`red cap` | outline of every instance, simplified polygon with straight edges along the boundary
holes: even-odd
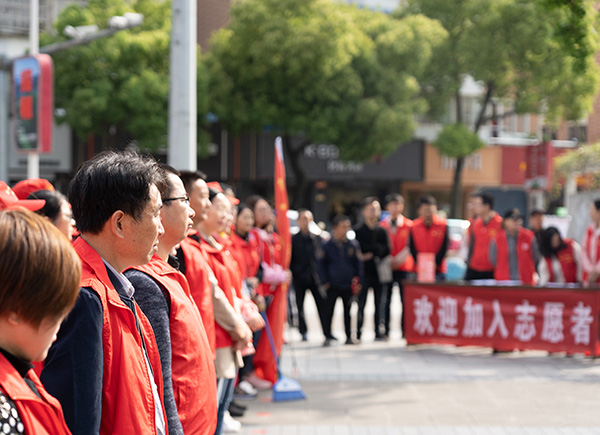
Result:
[[[20,200],[5,182],[0,181],[0,210],[5,209],[12,209],[18,207],[22,207],[28,210],[32,211],[36,211],[40,209],[45,205],[46,201],[44,200]]]
[[[22,180],[15,185],[12,190],[18,198],[23,200],[27,198],[31,193],[41,190],[48,190],[55,191],[54,187],[48,180],[40,178],[32,178],[30,179]]]
[[[207,187],[211,188],[216,191],[223,193],[223,191],[222,187],[219,182],[215,181],[207,183]],[[232,205],[236,205],[240,203],[240,200],[235,197],[229,195],[225,195],[229,201]]]

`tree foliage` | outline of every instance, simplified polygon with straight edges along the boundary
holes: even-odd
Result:
[[[450,2],[443,0],[407,0],[407,5],[397,12],[396,16],[403,17],[420,14],[439,20],[450,36],[437,49],[422,80],[422,88],[432,116],[438,116],[448,109],[448,104],[453,98],[457,105],[457,123],[469,121],[462,119],[459,91],[462,82],[467,74],[483,85],[484,93],[481,98],[479,114],[469,128],[475,133],[491,119],[489,108],[493,101],[512,102],[514,110],[509,113],[543,113],[547,123],[579,119],[589,111],[598,88],[598,69],[593,56],[598,46],[598,37],[595,26],[596,17],[591,0],[568,2],[556,0],[462,0]],[[461,152],[452,153],[458,159],[453,187],[452,214],[457,212],[461,180],[462,160],[478,148],[461,147]]]
[[[339,145],[342,158],[366,160],[375,154],[386,155],[411,138],[414,127],[414,115],[426,109],[425,100],[421,98],[418,76],[427,64],[435,46],[445,37],[445,33],[437,23],[422,16],[415,16],[402,20],[394,20],[384,14],[361,10],[326,0],[241,0],[234,4],[229,25],[214,35],[206,61],[211,74],[211,109],[232,132],[239,132],[249,129],[257,131],[268,125],[288,135],[299,134],[306,138],[304,144],[317,141]]]
[[[464,157],[485,146],[485,144],[476,133],[472,132],[465,124],[460,123],[458,124],[446,124],[436,139],[433,144],[440,152],[443,155],[450,157]]]
[[[109,17],[129,12],[138,12],[144,14],[144,22],[142,26],[117,33],[110,37],[96,40],[87,45],[73,48],[54,54],[55,72],[55,104],[66,111],[57,119],[69,124],[81,139],[91,134],[106,137],[109,131],[123,134],[138,142],[142,148],[153,149],[166,144],[168,116],[170,1],[140,0],[130,2],[123,0],[90,0],[86,6],[72,5],[63,10],[55,24],[55,33],[41,35],[41,43],[46,44],[65,39],[61,36],[66,25],[78,26],[93,24],[106,29]]]

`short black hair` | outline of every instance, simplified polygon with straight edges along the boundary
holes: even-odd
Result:
[[[350,221],[350,218],[346,215],[342,214],[338,214],[333,218],[332,225],[334,228],[336,227],[342,222],[346,221]]]
[[[594,199],[594,205],[596,209],[600,211],[600,199],[596,199],[595,201]]]
[[[490,209],[494,209],[494,197],[488,193],[482,192],[475,194],[475,197],[477,197],[481,198],[483,206],[484,205],[489,205]]]
[[[179,175],[183,183],[187,193],[190,194],[191,186],[193,183],[200,179],[206,181],[207,176],[203,172],[198,170],[196,171],[191,171],[186,170],[182,171],[181,170]]]
[[[389,203],[393,202],[396,202],[402,204],[404,204],[404,199],[402,195],[394,193],[392,193],[385,196],[385,203],[386,207]]]
[[[360,206],[361,210],[362,210],[369,205],[370,205],[375,202],[379,202],[379,200],[377,197],[373,196],[371,196],[364,198],[361,202]]]
[[[174,189],[174,186],[167,175],[172,174],[176,176],[181,177],[180,172],[171,166],[160,162],[159,166],[163,174],[164,180],[164,189],[162,195],[163,200],[167,198],[170,198],[172,193]]]
[[[40,215],[48,217],[53,222],[57,219],[61,211],[61,207],[63,202],[67,202],[67,199],[61,192],[48,190],[39,190],[30,194],[26,199],[42,199],[46,201],[44,206],[40,209],[35,212]]]
[[[522,219],[522,216],[520,212],[517,208],[511,208],[513,209],[506,210],[503,216],[504,219]]]
[[[435,198],[431,195],[425,195],[420,197],[418,203],[418,207],[420,207],[422,205],[437,205],[437,202]]]
[[[160,191],[164,190],[164,180],[157,162],[151,157],[128,151],[121,152],[111,151],[104,151],[81,165],[69,186],[68,199],[72,206],[73,216],[76,221],[77,229],[82,233],[98,234],[115,211],[120,210],[138,220],[141,216],[150,199],[150,188],[152,184],[156,185]]]
[[[540,209],[533,209],[530,214],[531,217],[538,215],[543,215],[545,214],[544,210]]]

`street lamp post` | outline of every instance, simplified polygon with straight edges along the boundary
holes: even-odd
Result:
[[[30,56],[36,56],[39,52],[39,0],[31,0],[30,5],[30,15],[29,38]],[[29,151],[27,155],[27,178],[39,178],[39,153],[37,149]]]
[[[197,86],[196,82],[197,54],[197,11],[196,0],[172,0],[172,22],[170,50],[170,81],[169,104],[168,151],[168,163],[177,169],[197,170]]]

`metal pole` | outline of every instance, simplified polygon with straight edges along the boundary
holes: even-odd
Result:
[[[30,24],[29,35],[30,55],[35,57],[39,52],[39,0],[30,0]],[[39,154],[37,150],[28,153],[27,160],[28,161],[27,174],[28,178],[39,178]]]
[[[196,0],[172,0],[172,22],[170,55],[169,125],[168,152],[168,163],[178,169],[193,171],[197,169],[197,89],[196,81],[197,55],[197,9]]]

